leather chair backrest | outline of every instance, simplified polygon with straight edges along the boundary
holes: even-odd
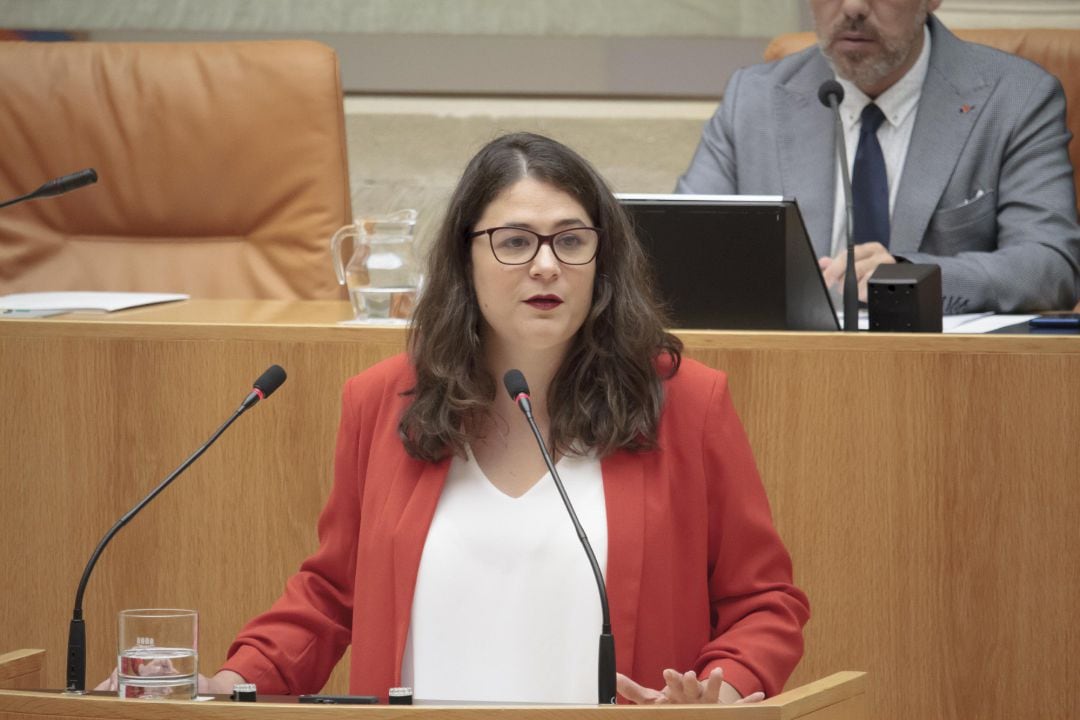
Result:
[[[0,200],[29,192],[46,180],[86,167],[96,167],[100,182],[63,196],[32,201],[0,210],[0,293],[63,290],[186,292],[204,298],[341,298],[329,255],[330,234],[351,220],[343,108],[337,57],[331,48],[308,40],[207,43],[0,43]]]
[[[961,39],[985,45],[1020,56],[1036,63],[1058,78],[1064,89],[1067,107],[1067,125],[1073,137],[1068,149],[1074,170],[1078,207],[1080,207],[1080,120],[1080,29],[1050,29],[1026,28],[1022,29],[961,29],[952,31]],[[814,32],[786,33],[775,37],[766,48],[764,55],[765,61],[772,61],[809,47],[817,41]]]

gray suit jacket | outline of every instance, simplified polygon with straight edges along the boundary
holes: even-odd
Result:
[[[1060,82],[1035,64],[1005,53],[959,40],[932,16],[928,20],[932,41],[928,70],[892,215],[890,252],[912,262],[937,264],[941,266],[945,311],[956,313],[981,310],[1010,311],[1072,308],[1080,294],[1080,240],[1072,169],[1066,149],[1071,136],[1065,126],[1065,101]],[[775,62],[741,69],[731,77],[721,105],[706,126],[691,165],[678,182],[677,192],[705,194],[780,194],[797,199],[818,257],[830,254],[836,171],[833,115],[817,98],[818,87],[834,73],[817,46]]]

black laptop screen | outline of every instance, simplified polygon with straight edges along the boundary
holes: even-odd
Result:
[[[746,198],[735,196],[619,195],[651,260],[659,290],[676,327],[690,329],[808,330],[837,330],[836,318],[795,203],[779,198]]]

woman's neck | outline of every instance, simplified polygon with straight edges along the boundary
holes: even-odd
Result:
[[[503,377],[508,370],[516,369],[522,372],[528,384],[533,414],[539,430],[557,461],[558,456],[550,445],[550,418],[547,406],[548,389],[563,357],[563,351],[556,353],[532,349],[526,352],[496,352],[489,347],[485,362],[497,385],[493,406],[487,416],[477,420],[476,433],[471,443],[474,458],[492,484],[503,492],[513,497],[519,497],[536,483],[547,471],[529,427],[521,411],[502,386]]]
[[[489,347],[486,353],[486,366],[497,384],[495,410],[501,414],[512,411],[516,413],[515,404],[503,387],[503,378],[506,372],[512,369],[517,369],[523,374],[528,384],[532,407],[538,422],[542,420],[541,426],[546,427],[548,418],[547,405],[548,391],[565,355],[566,347],[537,350],[533,348],[515,351],[504,347]]]

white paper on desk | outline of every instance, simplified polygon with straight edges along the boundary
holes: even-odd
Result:
[[[868,331],[869,329],[869,316],[868,309],[863,308],[858,311],[858,329]],[[844,312],[841,310],[837,310],[836,313],[838,325],[842,332],[844,328]]]
[[[979,334],[992,332],[998,329],[1025,322],[1037,316],[1033,314],[1015,315],[999,315],[990,313],[945,332],[958,333],[975,333]]]
[[[943,316],[943,333],[961,333],[972,332],[972,330],[966,329],[960,329],[964,326],[978,320],[993,316],[994,312],[980,312],[974,313],[947,315]]]
[[[362,326],[371,327],[403,327],[408,324],[408,320],[403,318],[374,318],[370,319],[358,318],[338,321],[338,325]]]
[[[97,311],[107,312],[161,303],[185,300],[191,297],[186,294],[164,293],[92,292],[42,292],[40,293],[23,293],[0,296],[0,308],[26,310]]]
[[[974,313],[943,316],[943,333],[965,333],[978,334],[991,332],[1000,328],[1026,321],[1035,315],[996,315],[991,312]],[[859,309],[859,330],[869,330],[869,318],[867,309]],[[843,328],[843,311],[837,312],[839,325]]]

